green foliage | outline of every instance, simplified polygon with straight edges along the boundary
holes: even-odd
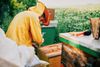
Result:
[[[32,6],[36,5],[37,0],[0,0],[0,8],[1,6],[0,11],[0,27],[5,31],[6,31],[11,21],[16,14],[22,11],[27,10],[27,8]]]
[[[1,6],[0,11],[0,27],[1,27],[5,30],[6,27],[4,26],[8,26],[7,25],[6,21],[9,21],[10,17],[9,14],[10,10],[9,6],[10,4],[10,0],[1,0],[0,3],[0,8]],[[4,29],[4,27],[5,27],[5,28]]]
[[[78,8],[74,8],[60,9],[56,9],[56,14],[55,18],[57,19],[59,23],[58,22],[58,27],[57,28],[59,32],[65,32],[80,31],[89,30],[90,28],[90,23],[89,19],[92,18],[96,17],[100,17],[100,7],[95,6],[97,7],[93,7],[83,8],[84,7]]]

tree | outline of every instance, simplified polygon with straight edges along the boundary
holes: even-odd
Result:
[[[6,31],[11,21],[16,14],[27,9],[27,8],[31,6],[35,6],[37,2],[37,0],[0,0],[0,8],[1,6],[0,11],[0,27],[5,31]]]

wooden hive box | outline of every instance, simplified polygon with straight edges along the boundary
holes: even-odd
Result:
[[[60,67],[61,61],[61,48],[62,46],[60,42],[59,44],[55,44],[47,46],[46,46],[39,48],[38,52],[37,53],[40,59],[43,60],[44,60],[50,63],[48,67]]]
[[[100,18],[90,18],[90,22],[92,34],[94,39],[98,40],[100,36]]]

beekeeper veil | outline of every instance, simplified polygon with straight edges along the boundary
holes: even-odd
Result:
[[[38,16],[41,16],[43,13],[45,9],[45,6],[42,2],[38,1],[37,5],[29,8],[28,10],[31,11],[35,12]]]

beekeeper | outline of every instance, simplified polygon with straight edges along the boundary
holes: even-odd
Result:
[[[6,33],[6,36],[11,39],[15,41],[16,41],[17,44],[20,45],[32,46],[33,41],[34,42],[38,44],[39,45],[41,45],[43,41],[41,30],[40,22],[42,21],[44,25],[47,25],[45,26],[49,25],[49,14],[47,10],[45,5],[41,2],[38,2],[36,6],[32,7],[31,7],[26,11],[21,12],[17,14],[11,22]]]
[[[31,7],[26,11],[21,12],[16,15],[11,22],[6,33],[6,36],[10,39],[16,42],[19,47],[18,48],[20,54],[18,55],[21,55],[20,61],[21,59],[21,65],[25,66],[26,65],[31,66],[29,65],[34,66],[35,64],[35,67],[37,63],[37,65],[40,64],[40,65],[43,64],[44,66],[46,66],[44,65],[48,63],[44,63],[46,62],[40,60],[34,53],[35,53],[34,50],[35,49],[30,47],[32,47],[32,43],[34,42],[38,44],[39,45],[41,45],[43,41],[41,30],[41,26],[40,23],[41,21],[44,25],[48,26],[46,25],[49,25],[49,14],[45,6],[42,2],[38,2],[36,6],[32,7]],[[14,50],[12,49],[11,49],[12,51]]]

